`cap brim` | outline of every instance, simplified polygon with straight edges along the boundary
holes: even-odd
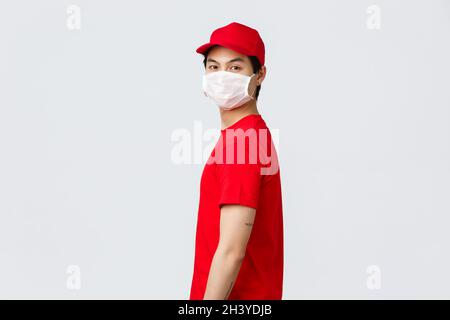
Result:
[[[211,43],[207,43],[202,45],[196,49],[196,52],[201,54],[205,54],[208,49],[214,45],[216,44]]]
[[[203,45],[202,45],[196,49],[196,52],[204,55],[208,49],[215,45],[223,46],[224,47],[233,50],[237,52],[248,56],[252,55],[252,54],[235,45],[222,42],[218,43],[210,42]]]

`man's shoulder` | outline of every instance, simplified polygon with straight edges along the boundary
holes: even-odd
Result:
[[[262,117],[253,117],[247,121],[240,123],[232,128],[226,129],[223,131],[224,135],[229,137],[234,136],[238,136],[243,135],[247,136],[255,134],[259,134],[259,132],[266,132],[270,134],[270,131],[266,123]]]

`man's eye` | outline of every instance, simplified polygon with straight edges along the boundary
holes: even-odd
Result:
[[[209,68],[211,70],[215,69],[217,66],[213,65],[210,65]]]
[[[233,66],[230,68],[234,71],[239,71],[241,68],[238,66]]]

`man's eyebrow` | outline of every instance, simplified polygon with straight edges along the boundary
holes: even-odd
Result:
[[[211,58],[209,58],[208,57],[207,62],[211,62],[218,63],[217,61]]]
[[[228,65],[228,63],[237,62],[245,62],[244,59],[243,59],[239,57],[232,59],[227,62]],[[209,58],[208,57],[207,62],[211,62],[219,64],[220,63],[215,60],[211,58]]]
[[[227,62],[228,63],[237,62],[235,61],[244,62],[244,59],[243,59],[239,57],[232,59]]]

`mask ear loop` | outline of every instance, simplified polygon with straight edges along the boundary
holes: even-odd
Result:
[[[253,93],[254,94],[256,93],[256,89],[257,87],[256,85],[254,91],[251,95],[248,93],[249,85],[254,75],[255,77],[256,73],[253,73],[249,78],[247,85],[247,89],[246,92],[249,97],[251,97],[252,100],[256,99],[253,97]]]

